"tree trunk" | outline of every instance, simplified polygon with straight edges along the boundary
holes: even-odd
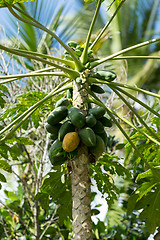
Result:
[[[72,210],[73,224],[72,222],[73,228],[73,239],[76,240],[92,240],[92,232],[91,209],[91,189],[90,191],[91,182],[89,174],[89,162],[88,149],[85,145],[81,144],[78,148],[78,155],[71,163],[72,172],[71,173],[72,195]],[[74,83],[73,90],[73,106],[79,108],[86,115],[88,110],[87,95],[87,85],[82,85],[86,87],[83,88],[83,90],[81,85]]]

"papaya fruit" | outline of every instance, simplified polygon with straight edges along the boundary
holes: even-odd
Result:
[[[98,135],[96,135],[96,145],[94,147],[90,147],[89,150],[95,157],[100,157],[105,150],[105,145],[103,139]]]
[[[71,152],[73,151],[78,147],[80,140],[79,136],[77,132],[70,132],[66,134],[63,139],[62,145],[63,149],[67,152]]]
[[[68,99],[72,98],[73,94],[73,89],[68,89],[67,92],[67,98],[70,98]]]
[[[91,109],[92,107],[92,105],[90,101],[88,104],[88,109]]]
[[[104,127],[102,123],[101,123],[98,119],[96,123],[92,128],[92,129],[95,133],[99,134],[97,133],[103,133],[104,131]]]
[[[84,126],[85,122],[85,117],[81,110],[77,108],[73,107],[71,107],[68,111],[68,116],[71,122],[74,126],[78,128],[82,128]]]
[[[49,137],[50,140],[55,141],[57,138],[58,137],[57,134],[50,134]]]
[[[108,127],[112,127],[112,123],[111,119],[109,119],[104,116],[100,118],[99,117],[99,121],[104,125],[102,126]]]
[[[90,87],[91,91],[96,93],[101,94],[105,93],[105,91],[103,90],[104,89],[99,86],[95,84],[92,84]]]
[[[73,41],[69,41],[68,44],[69,47],[73,47],[76,48],[78,44],[77,42]]]
[[[116,73],[110,70],[99,70],[101,71],[97,71],[92,77],[96,77],[95,78],[107,81],[112,81],[117,77]]]
[[[82,129],[81,129],[78,134],[79,134],[79,136],[82,142],[88,147],[95,146],[96,144],[96,137],[94,132],[90,127],[86,127]]]
[[[88,113],[89,113],[90,116],[90,114],[94,115],[95,118],[98,119],[102,117],[106,112],[106,109],[104,107],[98,106],[99,107],[95,107],[91,109],[90,109]]]
[[[82,84],[82,79],[79,77],[76,78],[76,83],[78,84]]]
[[[66,161],[67,160],[65,154],[65,152],[62,147],[62,143],[57,139],[56,139],[51,146],[48,153],[49,158],[51,162],[51,164],[55,166],[60,165]]]
[[[68,114],[68,110],[66,106],[60,106],[56,108],[49,114],[47,121],[50,125],[54,125],[65,119]]]
[[[82,53],[81,50],[77,49],[75,49],[75,54],[79,57],[80,57]]]
[[[93,117],[95,116],[91,114],[91,115],[86,116],[86,123],[89,127],[93,127],[96,123],[97,121],[95,117]]]
[[[61,141],[63,141],[64,136],[69,132],[74,132],[75,131],[75,127],[73,125],[70,120],[68,120],[64,122],[60,128],[58,134],[58,139]]]
[[[66,52],[65,57],[66,59],[72,61],[73,61],[73,59],[68,52],[68,54],[67,54]]]
[[[52,125],[48,123],[45,125],[46,130],[50,133],[53,134],[58,135],[58,132],[62,124],[60,123],[54,124],[56,125]]]
[[[96,134],[99,135],[103,140],[106,147],[108,141],[108,137],[106,131],[105,131],[102,133]]]
[[[56,108],[60,106],[66,106],[67,107],[70,103],[69,99],[67,98],[62,98],[56,102],[55,107]]]

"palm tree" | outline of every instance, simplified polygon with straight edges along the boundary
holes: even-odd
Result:
[[[160,30],[160,22],[159,18],[160,2],[157,0],[151,0],[147,1],[143,0],[134,0],[132,1],[126,1],[126,2],[117,15],[116,19],[113,23],[112,27],[110,30],[113,35],[113,39],[107,44],[107,42],[104,43],[104,47],[102,46],[102,50],[101,54],[112,53],[116,51],[130,46],[136,43],[148,40],[155,37],[155,36],[159,36]],[[159,89],[159,60],[155,60],[149,59],[150,60],[142,59],[136,59],[131,58],[131,55],[137,55],[135,56],[145,55],[149,55],[154,58],[154,54],[159,56],[160,47],[160,43],[156,43],[152,46],[145,46],[147,47],[137,49],[131,53],[128,53],[128,59],[127,59],[129,67],[128,76],[128,83],[142,87],[144,86],[150,90],[154,90]]]

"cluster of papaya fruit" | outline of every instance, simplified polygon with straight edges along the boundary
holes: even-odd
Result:
[[[84,48],[84,46],[79,44],[80,43],[78,43],[74,41],[70,41],[69,43],[68,41],[68,45],[77,57],[78,58],[81,56]],[[71,61],[73,60],[69,53],[66,51],[65,52],[65,57],[67,60],[71,60]],[[90,57],[92,61],[92,57],[93,52],[91,49],[88,53],[88,57]]]
[[[108,116],[107,117],[105,108],[101,107],[96,107],[89,109],[87,117],[85,116],[81,110],[75,107],[68,107],[70,104],[70,100],[66,98],[62,98],[55,104],[55,108],[49,115],[47,120],[46,129],[50,134],[50,138],[51,138],[53,142],[49,150],[49,158],[53,166],[54,165],[60,165],[67,160],[68,154],[76,150],[80,142],[84,143],[88,147],[89,151],[95,158],[101,156],[104,151],[105,151],[105,147],[107,143],[107,134],[104,127],[111,127],[112,123]]]

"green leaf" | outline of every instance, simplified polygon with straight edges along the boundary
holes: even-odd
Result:
[[[127,209],[127,213],[128,215],[132,213],[132,212],[135,208],[137,201],[138,195],[134,193],[134,194],[131,195],[128,200]]]
[[[29,0],[4,0],[0,0],[0,7],[9,7],[6,5],[8,5],[12,6],[13,4],[20,3],[29,2],[29,1]],[[33,1],[35,0],[30,0],[30,1]]]
[[[57,211],[57,213],[59,216],[59,223],[61,227],[64,223],[64,221],[68,215],[70,219],[71,217],[72,207],[72,203],[71,192],[67,191],[66,191],[60,196],[59,201],[59,203],[60,205]]]
[[[10,147],[4,143],[0,143],[0,154],[3,158],[8,159],[8,152],[10,149]]]
[[[10,173],[12,173],[12,170],[10,165],[4,160],[0,160],[0,168]]]
[[[28,145],[33,145],[33,141],[26,137],[19,137],[15,139],[16,142],[21,144]]]
[[[61,178],[63,174],[63,173],[56,171],[58,172],[52,172],[48,174],[49,176],[49,177],[45,179],[43,184],[41,188],[41,193],[44,193],[51,197],[52,199],[59,207],[57,211],[57,213],[59,216],[59,224],[62,225],[63,225],[64,221],[68,216],[71,218],[71,210],[72,206],[71,202],[71,196],[72,198],[71,192],[70,185],[66,184],[66,180],[65,183],[62,183]]]
[[[136,181],[138,181],[145,178],[151,178],[151,177],[156,179],[158,183],[159,181],[160,183],[160,166],[157,166],[153,168],[146,171],[142,173],[137,176]]]
[[[10,198],[10,200],[15,201],[19,201],[19,198],[16,193],[5,190],[5,193],[8,198]]]
[[[153,174],[151,170],[150,169],[146,171],[140,174],[139,173],[136,179],[136,181],[138,181],[144,178],[153,177]]]
[[[141,185],[136,191],[135,193],[139,195],[139,198],[136,200],[138,201],[145,195],[149,192],[150,192],[152,188],[153,188],[158,184],[152,181],[150,182],[146,182]]]
[[[6,179],[4,175],[0,173],[0,181],[2,182],[6,182]]]
[[[150,233],[154,233],[155,230],[157,226],[160,226],[160,188],[158,188],[155,192],[151,193],[150,192],[150,196],[147,196],[146,202],[146,206],[140,215],[141,220],[146,219],[146,226],[148,230]]]
[[[46,210],[47,215],[48,214],[49,204],[49,195],[46,193],[41,193],[39,192],[35,197],[35,199],[40,201],[40,204],[44,210]]]

